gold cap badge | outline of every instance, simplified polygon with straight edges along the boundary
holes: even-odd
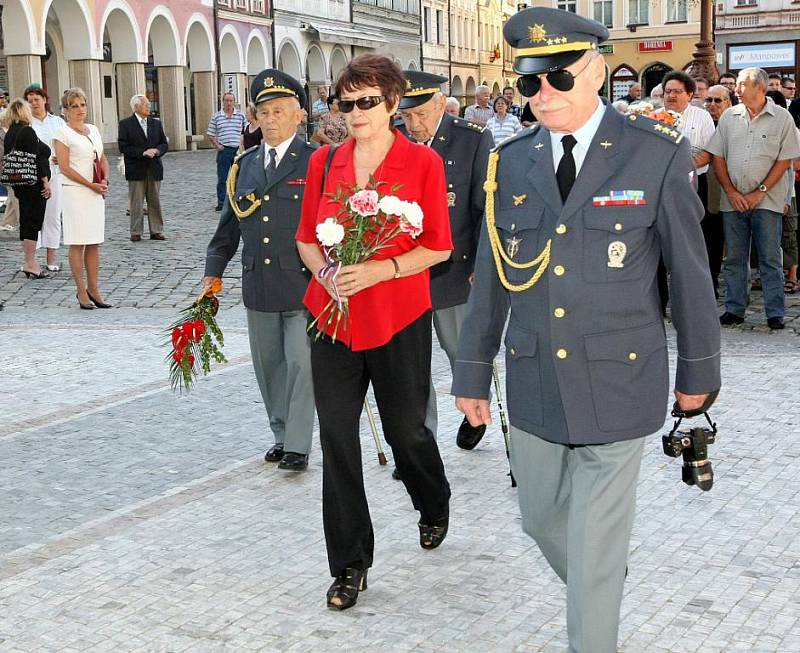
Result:
[[[529,36],[531,43],[537,43],[546,41],[547,34],[544,25],[538,24],[534,24],[533,26],[528,28]]]

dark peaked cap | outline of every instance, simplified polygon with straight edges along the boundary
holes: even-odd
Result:
[[[434,94],[441,91],[441,85],[447,81],[446,77],[423,71],[409,70],[405,70],[403,73],[406,79],[406,90],[400,101],[399,109],[409,109],[423,104],[432,98]]]
[[[291,76],[280,70],[270,68],[262,71],[256,76],[252,83],[250,92],[251,100],[255,105],[281,97],[296,97],[303,108],[306,103],[306,96],[302,85]]]
[[[598,22],[567,11],[545,7],[533,7],[519,12],[510,18],[503,28],[504,40],[515,49],[514,72],[524,75],[542,73],[565,67],[576,61],[587,51],[597,49],[597,45],[608,39],[609,35],[608,29]]]

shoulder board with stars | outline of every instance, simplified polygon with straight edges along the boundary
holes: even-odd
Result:
[[[502,149],[505,148],[511,144],[521,140],[527,139],[535,135],[541,127],[537,123],[537,125],[524,128],[514,135],[508,138],[501,143],[492,147],[492,151],[498,152]]]
[[[456,118],[452,121],[454,125],[463,129],[469,129],[477,132],[482,133],[486,128],[479,125],[466,120],[462,118]]]
[[[251,153],[256,151],[260,146],[260,144],[257,144],[245,150],[236,156],[234,160],[235,162],[238,161],[247,155]]]
[[[640,115],[632,114],[627,116],[626,122],[630,125],[638,128],[650,133],[658,135],[675,144],[679,144],[683,139],[683,135],[676,127],[668,125]]]

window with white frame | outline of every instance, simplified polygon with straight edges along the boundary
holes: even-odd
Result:
[[[431,13],[430,7],[423,7],[423,38],[424,42],[429,43],[432,41],[431,36]]]
[[[687,22],[687,10],[688,0],[667,0],[667,22]]]
[[[649,24],[649,0],[628,0],[628,25],[645,25]]]
[[[757,0],[736,0],[736,6],[757,6],[758,3]]]
[[[577,13],[577,0],[558,0],[557,5],[558,9],[569,11],[573,13]]]
[[[609,28],[613,26],[613,0],[594,0],[593,13],[594,20]]]
[[[443,44],[444,42],[443,12],[442,10],[436,10],[436,44]]]
[[[253,13],[264,14],[265,12],[265,0],[251,0],[252,8]]]
[[[248,6],[248,0],[235,0],[235,8],[238,9],[243,10],[247,10]]]

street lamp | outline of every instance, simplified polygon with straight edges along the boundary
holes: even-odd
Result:
[[[700,24],[700,40],[695,45],[695,50],[693,54],[693,60],[690,66],[689,73],[693,78],[705,78],[711,84],[715,84],[719,77],[719,71],[716,64],[716,55],[713,34],[713,20],[714,0],[697,0],[700,4],[701,11]]]

